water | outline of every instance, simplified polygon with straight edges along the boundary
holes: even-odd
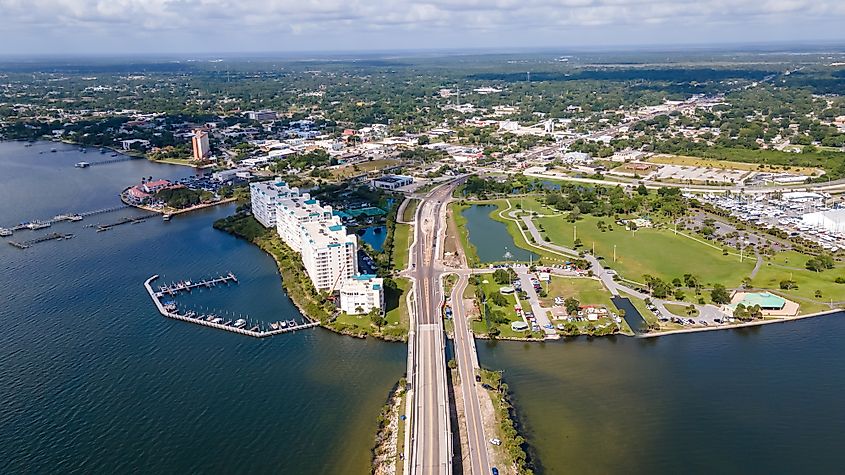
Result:
[[[372,226],[364,228],[364,234],[359,234],[359,239],[367,243],[377,252],[381,252],[386,238],[387,232],[385,226]]]
[[[481,365],[493,369],[503,369],[528,439],[542,465],[540,473],[629,473],[633,474],[726,473],[841,473],[845,458],[841,445],[845,411],[841,398],[845,391],[845,362],[840,338],[845,329],[845,312],[838,315],[755,328],[668,336],[655,339],[609,338],[579,339],[541,345],[507,342],[479,344]]]
[[[523,261],[527,262],[531,259],[537,260],[537,255],[517,247],[512,237],[508,232],[506,225],[492,219],[489,214],[497,208],[491,205],[473,205],[463,210],[462,216],[466,217],[470,243],[476,248],[476,252],[481,263],[488,263],[508,261]]]
[[[377,414],[390,388],[404,374],[405,345],[352,339],[315,329],[259,340],[161,318],[141,284],[155,273],[169,280],[204,277],[232,270],[242,282],[237,286],[200,291],[191,297],[220,310],[243,313],[267,322],[299,315],[283,292],[274,261],[254,246],[211,228],[211,222],[234,211],[233,205],[177,217],[167,223],[157,219],[98,233],[83,224],[112,221],[136,211],[130,210],[94,217],[81,222],[56,224],[54,230],[76,233],[74,240],[42,243],[23,251],[4,244],[0,248],[0,284],[5,302],[0,311],[0,401],[0,472],[175,473],[202,472],[237,473],[367,473]],[[39,155],[37,150],[57,145],[49,144],[25,148],[19,143],[0,143],[0,224],[50,217],[59,212],[82,211],[119,203],[115,194],[141,176],[172,178],[191,174],[194,170],[142,162],[128,162],[80,170],[71,165],[87,157],[69,146],[54,154]],[[21,232],[32,237],[52,230]]]
[[[624,318],[629,327],[636,333],[643,333],[648,327],[647,323],[640,313],[627,297],[612,297],[612,301],[617,308],[625,312]]]

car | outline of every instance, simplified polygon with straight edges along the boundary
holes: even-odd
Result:
[[[497,468],[496,467],[492,467],[491,470],[492,475],[499,475],[499,472]]]
[[[544,327],[545,328],[549,329],[553,329],[553,326],[550,322],[549,324],[545,324]]]
[[[481,376],[479,375],[475,375],[475,381],[477,382],[481,382],[482,380]]]
[[[488,441],[493,445],[497,446],[501,445],[501,440],[497,438],[492,438]]]

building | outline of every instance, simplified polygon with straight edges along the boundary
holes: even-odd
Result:
[[[141,150],[145,150],[150,147],[150,141],[142,139],[131,139],[127,140],[121,140],[122,149],[127,151],[132,149]]]
[[[211,155],[209,142],[208,133],[202,129],[195,129],[192,138],[193,158],[199,161],[206,160]]]
[[[276,204],[279,199],[290,197],[299,196],[299,192],[298,188],[290,188],[281,178],[274,181],[257,182],[250,184],[251,203],[253,215],[263,226],[268,228],[276,226],[276,217],[277,213]]]
[[[396,175],[386,175],[372,180],[372,187],[388,190],[394,190],[409,185],[413,183],[413,178],[408,176]]]
[[[335,216],[330,206],[321,206],[319,201],[313,199],[306,193],[301,195],[297,194],[278,195],[275,205],[276,214],[275,221],[278,234],[287,245],[297,252],[303,252],[303,230],[306,225],[314,223],[326,225],[340,224],[340,218]]]
[[[275,111],[269,110],[262,110],[260,111],[250,111],[246,112],[247,117],[251,120],[262,121],[266,121],[277,120],[277,115]]]
[[[806,214],[802,216],[802,224],[816,228],[820,228],[830,232],[845,233],[845,209],[835,209],[831,210]]]
[[[344,281],[339,290],[341,311],[351,315],[366,314],[377,307],[382,313],[384,310],[384,298],[383,279],[370,275],[360,275]]]
[[[357,273],[357,238],[355,234],[347,235],[345,226],[342,225],[338,223],[329,225],[325,223],[314,222],[303,225],[301,229],[301,254],[303,265],[315,288],[319,291],[327,291],[332,292],[340,287],[345,281],[354,277]]]

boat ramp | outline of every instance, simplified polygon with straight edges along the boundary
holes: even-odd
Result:
[[[320,322],[308,321],[300,323],[293,320],[270,323],[269,329],[262,329],[260,325],[248,327],[245,319],[228,320],[215,314],[188,311],[180,313],[175,303],[164,303],[160,300],[166,295],[174,295],[180,292],[188,292],[192,289],[204,287],[208,288],[213,287],[222,283],[227,284],[238,282],[233,273],[199,282],[185,281],[159,287],[159,292],[153,289],[152,284],[159,276],[155,275],[146,280],[144,285],[159,312],[165,317],[257,338],[263,338],[318,326]]]

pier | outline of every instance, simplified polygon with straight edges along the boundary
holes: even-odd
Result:
[[[126,224],[134,224],[142,222],[156,215],[156,213],[151,213],[143,215],[134,217],[126,217],[116,222],[97,226],[98,232],[102,231],[106,231],[118,226]]]
[[[238,283],[236,276],[230,272],[231,273],[217,277],[196,282],[188,281],[183,281],[166,285],[159,286],[159,292],[155,293],[159,297],[166,295],[174,296],[180,292],[186,291],[189,292],[194,289],[203,287],[210,288],[222,284]]]
[[[257,338],[263,338],[318,326],[320,322],[312,321],[298,323],[293,320],[276,322],[270,325],[270,330],[261,330],[260,326],[255,325],[247,330],[245,320],[229,320],[224,322],[222,317],[212,314],[198,314],[194,312],[178,313],[175,304],[164,305],[160,298],[167,294],[163,291],[157,292],[153,289],[152,282],[160,276],[154,275],[145,281],[144,286],[160,313],[165,317],[208,327]],[[226,278],[226,282],[237,282],[234,275],[230,273]],[[192,283],[194,289],[202,285]]]
[[[7,236],[11,235],[15,232],[25,230],[36,230],[49,227],[56,223],[65,221],[70,222],[77,222],[82,220],[87,217],[118,211],[124,209],[129,208],[130,205],[122,204],[120,205],[111,207],[76,213],[68,213],[60,214],[48,220],[34,220],[26,222],[7,228],[0,228],[0,236]]]
[[[21,242],[9,241],[9,244],[20,249],[26,249],[36,244],[43,242],[54,240],[61,240],[73,238],[74,236],[73,234],[52,233],[33,239]]]
[[[136,160],[146,160],[140,157],[125,156],[121,156],[123,157],[109,159],[107,160],[91,162],[80,162],[74,165],[77,168],[83,169],[95,166],[104,165],[122,162]]]

